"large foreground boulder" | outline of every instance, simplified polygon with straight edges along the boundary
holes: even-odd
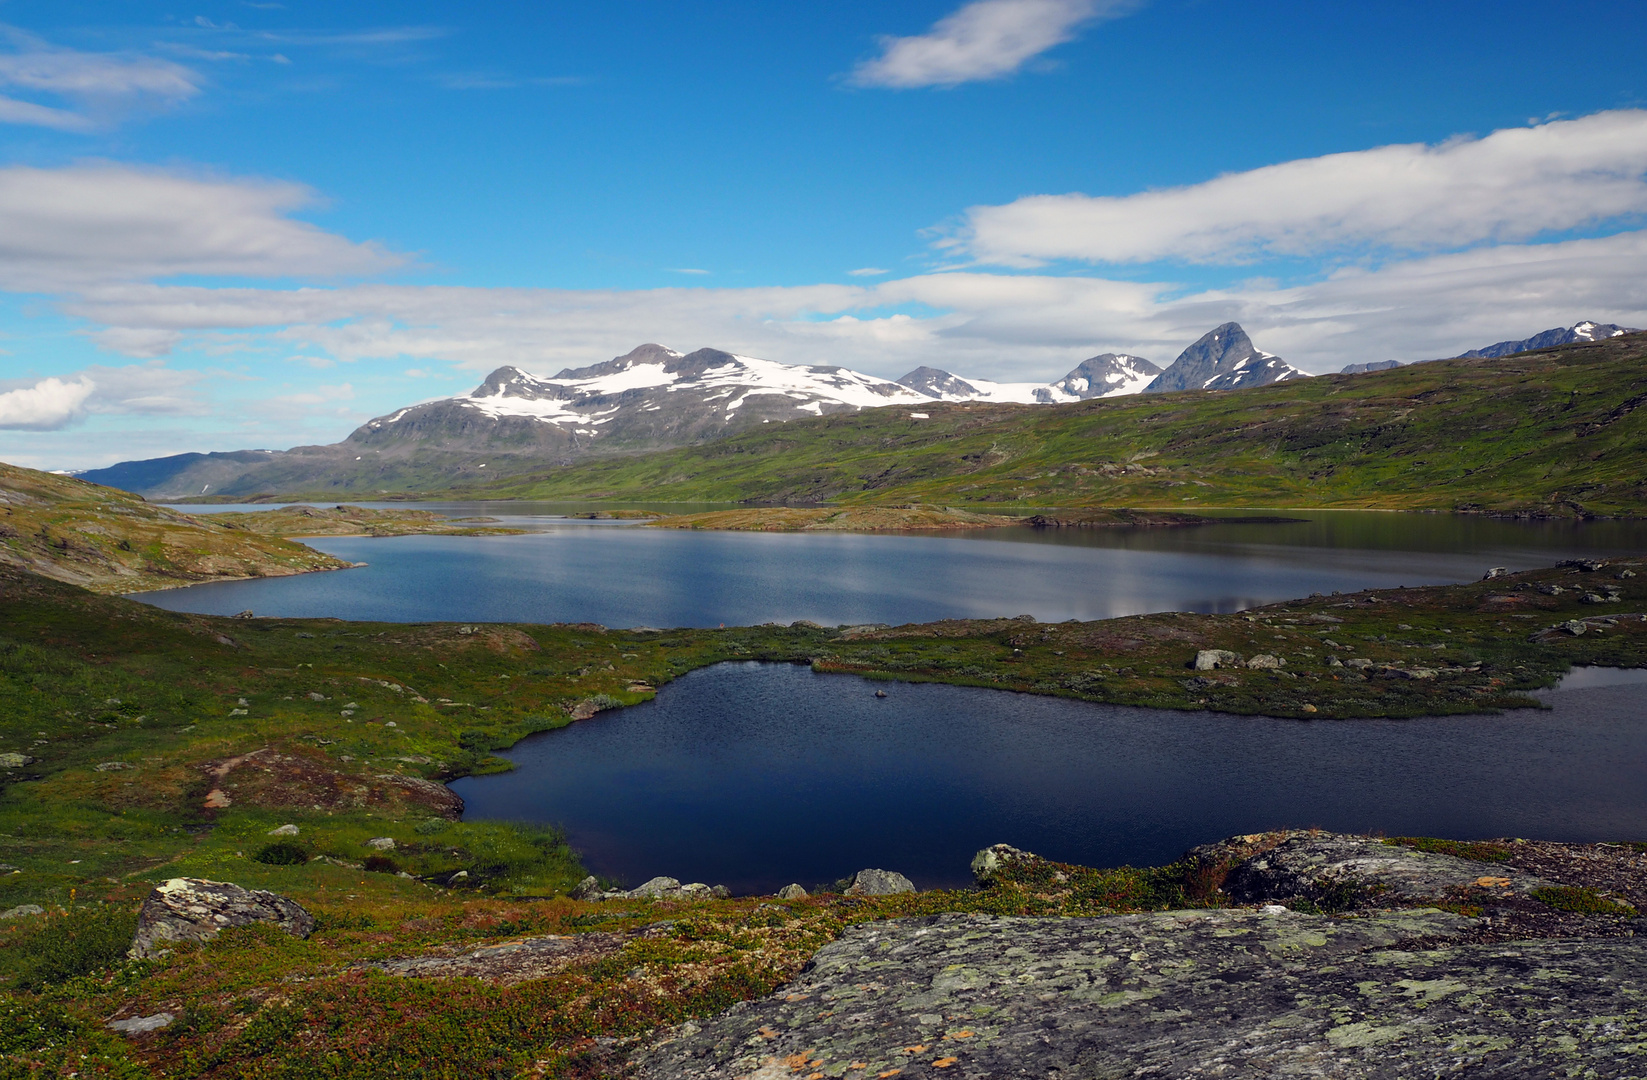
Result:
[[[756,1077],[981,1077],[1338,1078],[1641,1076],[1641,1003],[1647,996],[1647,937],[1468,944],[1474,920],[1434,910],[1386,912],[1349,920],[1303,914],[1276,907],[1260,910],[1204,910],[1088,918],[1010,918],[957,914],[856,924],[820,951],[802,975],[767,997],[664,1033],[637,1055],[637,1080],[729,1080]]]
[[[209,941],[223,929],[260,923],[271,924],[296,937],[306,937],[314,930],[315,920],[301,905],[277,894],[261,890],[249,890],[234,884],[191,878],[174,878],[157,887],[146,899],[140,911],[137,930],[128,955],[140,959],[161,955],[171,943]]]
[[[879,869],[863,869],[854,874],[842,890],[845,895],[860,895],[875,896],[911,893],[917,891],[910,879],[898,872]]]

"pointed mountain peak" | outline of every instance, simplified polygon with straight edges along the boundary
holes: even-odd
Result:
[[[980,396],[979,388],[947,371],[924,365],[911,371],[896,381],[900,385],[932,398],[947,399],[966,399]]]

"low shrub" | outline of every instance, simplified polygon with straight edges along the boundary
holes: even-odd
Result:
[[[284,866],[302,865],[310,860],[310,851],[302,844],[282,840],[270,843],[264,846],[252,855],[254,860],[267,865]]]
[[[65,914],[47,917],[38,927],[16,939],[4,952],[18,989],[37,989],[101,971],[123,962],[136,930],[137,912],[100,905],[75,909]]]

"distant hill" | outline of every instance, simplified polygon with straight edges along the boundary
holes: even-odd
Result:
[[[1340,374],[1361,374],[1394,369],[1402,366],[1401,362],[1392,360],[1374,362],[1350,364],[1341,369]]]
[[[1234,395],[1195,391],[1091,400],[1052,406],[936,401],[919,410],[881,409],[801,420],[692,447],[590,461],[530,477],[453,490],[451,496],[744,502],[750,504],[1106,506],[1196,510],[1214,506],[1418,508],[1540,516],[1641,515],[1647,512],[1647,407],[1647,333],[1499,358],[1473,358],[1407,365],[1371,377],[1351,374],[1287,380]]]
[[[1456,359],[1479,358],[1496,358],[1532,350],[1548,348],[1563,345],[1599,341],[1641,331],[1613,324],[1600,324],[1590,321],[1582,321],[1568,328],[1559,327],[1544,331],[1529,338],[1511,341],[1504,341],[1460,354]]]

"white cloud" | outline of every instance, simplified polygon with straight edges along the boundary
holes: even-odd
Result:
[[[1115,197],[1076,194],[1031,196],[1002,206],[972,207],[959,234],[939,243],[985,264],[1028,267],[1059,259],[1122,263],[1174,260],[1229,264],[1271,256],[1307,256],[1354,250],[1424,252],[1519,240],[1647,213],[1647,110],[1618,110],[1572,120],[1501,130],[1481,139],[1458,138],[1438,145],[1408,144],[1302,159],[1222,177],[1196,185]]]
[[[183,274],[272,277],[358,274],[386,270],[405,261],[375,244],[353,242],[287,216],[318,201],[309,189],[290,183],[205,177],[116,165],[86,165],[52,170],[21,166],[0,168],[0,288],[24,292],[59,292],[101,281],[163,278]]]
[[[0,394],[0,429],[51,430],[65,426],[83,415],[86,401],[96,389],[95,383],[83,378],[70,383],[51,376],[31,386],[18,388]]]
[[[196,72],[174,62],[133,53],[91,53],[53,46],[36,36],[11,27],[0,27],[0,38],[7,46],[0,54],[0,85],[17,93],[46,96],[68,104],[68,108],[0,96],[0,122],[41,126],[74,131],[87,130],[106,125],[134,109],[172,107],[200,93],[202,79]]]
[[[509,363],[543,374],[605,360],[648,340],[685,350],[708,345],[793,363],[840,364],[890,378],[925,363],[966,374],[1013,381],[1058,378],[1084,357],[1105,351],[1133,352],[1164,364],[1213,325],[1240,320],[1263,347],[1311,371],[1332,371],[1352,361],[1429,359],[1587,318],[1647,327],[1647,230],[1605,238],[1500,247],[1397,261],[1376,270],[1345,271],[1309,285],[1285,287],[1264,283],[1186,293],[1179,283],[978,272],[929,274],[873,284],[744,289],[559,290],[380,285],[277,290],[124,284],[97,288],[64,305],[67,312],[102,326],[198,337],[230,332],[256,344],[347,362],[444,363],[475,375]]]
[[[886,269],[873,267],[865,267],[846,271],[850,276],[861,277],[883,276],[891,271]]]
[[[1119,17],[1138,6],[1130,0],[974,0],[936,23],[925,35],[881,38],[882,55],[857,65],[850,78],[856,85],[901,88],[952,86],[967,82],[1000,78],[1016,71],[1032,58],[1073,38],[1078,27],[1098,19]]]
[[[709,275],[711,271],[701,268],[666,268],[666,272],[689,275]]]

